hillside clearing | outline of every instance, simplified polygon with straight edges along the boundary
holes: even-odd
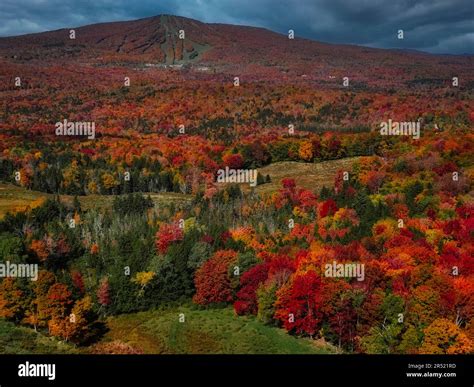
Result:
[[[256,187],[256,192],[262,194],[270,193],[276,191],[281,188],[281,180],[285,178],[290,178],[295,179],[296,185],[318,193],[325,186],[329,188],[333,187],[336,174],[340,170],[345,170],[349,171],[353,163],[359,159],[359,157],[349,158],[312,163],[305,163],[292,161],[278,162],[269,165],[257,170],[263,176],[269,175],[271,179],[270,183],[263,184]]]
[[[331,346],[304,338],[298,338],[288,335],[285,330],[264,325],[253,316],[236,316],[231,308],[202,310],[191,306],[184,306],[111,317],[107,320],[107,324],[110,330],[103,339],[102,343],[118,340],[127,344],[148,354],[273,354],[325,354],[334,353],[335,349]],[[179,322],[180,312],[184,315],[184,322]]]
[[[7,212],[23,211],[29,207],[34,207],[41,204],[42,200],[53,197],[55,195],[26,189],[12,184],[0,183],[0,219],[4,217]],[[95,195],[78,196],[79,202],[84,210],[103,208],[111,208],[115,195]],[[149,195],[156,205],[161,205],[172,202],[177,204],[181,204],[191,200],[192,196],[173,192],[165,192],[161,193],[144,193],[144,195]],[[60,195],[60,200],[68,204],[72,204],[75,196],[67,195]]]
[[[71,345],[60,341],[56,338],[48,337],[29,328],[17,326],[0,318],[0,354],[68,354],[79,353],[79,351]]]

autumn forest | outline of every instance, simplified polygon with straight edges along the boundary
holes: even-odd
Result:
[[[112,354],[175,353],[353,353],[376,354],[468,354],[474,352],[474,156],[474,56],[449,56],[323,43],[258,28],[204,23],[185,18],[165,15],[133,21],[101,24],[0,39],[0,339],[0,353],[77,353]]]

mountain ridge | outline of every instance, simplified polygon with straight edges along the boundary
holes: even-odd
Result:
[[[369,83],[373,80],[398,79],[402,82],[417,80],[449,80],[454,75],[472,80],[469,69],[474,63],[474,56],[449,56],[395,49],[385,49],[354,45],[325,43],[296,36],[291,40],[287,36],[265,28],[218,23],[206,23],[186,17],[164,14],[135,20],[96,23],[74,28],[67,28],[39,33],[0,38],[0,57],[17,62],[36,60],[42,62],[80,60],[84,62],[105,64],[128,63],[148,63],[153,65],[208,66],[218,73],[239,73],[243,76],[260,78],[264,76],[294,78],[304,77],[322,80],[339,79],[346,77],[360,83]],[[75,31],[75,39],[70,39],[69,33],[71,29]],[[184,38],[180,38],[179,31],[184,31]]]

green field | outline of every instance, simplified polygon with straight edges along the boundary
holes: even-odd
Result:
[[[329,354],[337,352],[336,348],[323,342],[304,338],[297,338],[289,335],[282,329],[263,325],[252,316],[246,317],[235,316],[232,308],[199,310],[192,306],[183,306],[111,317],[107,318],[108,331],[99,342],[89,347],[77,347],[41,333],[37,333],[33,329],[15,325],[0,318],[0,354],[77,354],[101,353],[100,348],[110,342],[123,343],[140,353],[149,354]],[[184,314],[185,322],[179,322],[180,313]]]
[[[121,341],[145,353],[152,354],[300,354],[319,354],[336,353],[335,348],[320,342],[304,338],[296,338],[287,334],[283,329],[263,325],[252,316],[246,317],[235,316],[232,308],[200,310],[192,306],[184,306],[161,310],[150,311],[127,315],[123,315],[109,318],[107,322],[110,330],[102,339],[102,343],[113,341]],[[180,313],[184,314],[185,322],[179,322]]]

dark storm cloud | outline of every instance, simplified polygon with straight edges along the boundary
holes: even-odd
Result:
[[[415,49],[437,53],[450,53],[455,54],[474,53],[474,0],[284,0],[134,0],[80,0],[76,1],[60,0],[2,0],[0,12],[0,36],[8,36],[109,21],[128,20],[152,16],[165,13],[185,16],[207,22],[230,23],[265,27],[285,34],[290,29],[295,30],[297,36],[328,42],[355,44],[386,48],[392,47]],[[404,40],[397,39],[397,33],[400,29],[404,30]]]

